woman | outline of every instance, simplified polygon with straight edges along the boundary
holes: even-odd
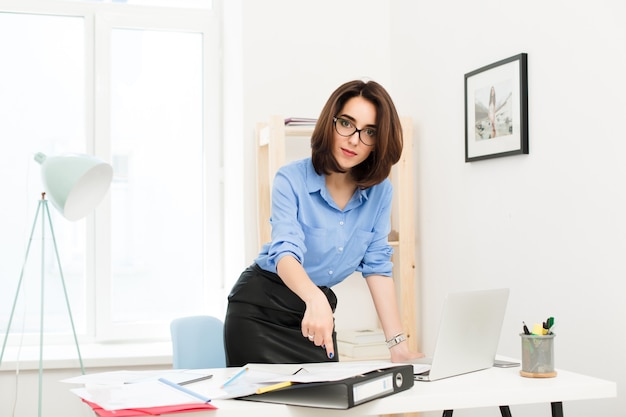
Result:
[[[391,248],[388,243],[393,189],[388,178],[392,165],[399,160],[402,150],[401,124],[393,103],[385,89],[379,83],[358,81],[344,83],[330,96],[319,117],[311,139],[312,157],[289,164],[279,169],[273,183],[271,215],[272,241],[264,245],[254,263],[244,271],[230,293],[224,329],[227,366],[242,366],[248,363],[292,363],[338,361],[333,314],[338,299],[330,288],[356,271],[360,271],[365,278],[390,349],[392,362],[406,362],[423,355],[409,350],[402,330],[392,273]]]

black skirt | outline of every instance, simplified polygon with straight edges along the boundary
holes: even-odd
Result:
[[[258,265],[254,264],[244,271],[231,291],[224,325],[224,336],[227,366],[242,366],[248,363],[287,363],[334,362],[338,360],[336,333],[333,328],[333,342],[335,347],[334,358],[329,359],[324,348],[317,346],[302,335],[301,324],[305,310],[305,303],[287,287],[278,275],[261,269]],[[333,291],[327,287],[320,287],[327,297],[333,312],[335,311],[337,300]]]

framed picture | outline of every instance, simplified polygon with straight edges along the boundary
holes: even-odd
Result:
[[[522,53],[475,70],[465,75],[465,161],[467,162],[512,155],[529,153],[528,138],[528,91],[527,68],[527,53]]]

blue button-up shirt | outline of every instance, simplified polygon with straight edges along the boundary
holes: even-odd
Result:
[[[391,256],[393,251],[388,242],[392,201],[392,185],[388,179],[379,184],[363,190],[358,189],[343,210],[338,208],[325,185],[325,177],[316,174],[310,157],[281,167],[274,180],[271,211],[272,242],[265,244],[255,262],[263,269],[276,273],[276,267],[280,259],[288,254],[295,257],[303,266],[308,275],[316,285],[330,287],[341,282],[355,271],[361,272],[365,278],[370,275],[392,276]]]

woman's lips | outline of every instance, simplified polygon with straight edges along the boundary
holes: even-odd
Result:
[[[341,148],[343,154],[349,157],[353,157],[357,155],[356,153],[352,151],[345,148]]]

